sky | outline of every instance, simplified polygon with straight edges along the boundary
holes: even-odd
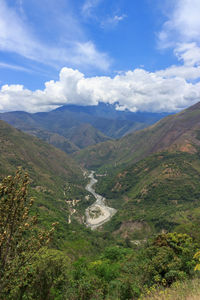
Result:
[[[31,112],[48,111],[67,104],[88,105],[96,105],[100,102],[115,104],[118,110],[161,112],[174,112],[179,111],[200,101],[200,0],[192,0],[78,0],[0,0],[0,112],[20,110]]]

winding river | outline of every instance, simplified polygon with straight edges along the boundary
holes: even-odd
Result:
[[[116,213],[116,209],[109,207],[105,205],[105,201],[106,199],[102,196],[96,193],[94,189],[93,190],[93,186],[97,181],[98,180],[94,178],[94,171],[92,171],[89,175],[90,181],[87,185],[85,189],[93,195],[96,199],[95,203],[94,203],[89,207],[86,210],[86,225],[92,229],[95,229],[102,225],[106,222],[110,220],[112,216]]]

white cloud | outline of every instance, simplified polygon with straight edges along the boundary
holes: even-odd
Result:
[[[29,72],[27,73],[31,72],[31,70],[27,68],[20,66],[6,63],[2,62],[0,62],[0,68],[10,69],[24,72]]]
[[[100,4],[101,1],[102,3],[102,0],[85,0],[85,1],[82,7],[82,14],[86,17],[91,17],[92,15],[93,10]]]
[[[26,58],[43,63],[48,64],[54,67],[59,68],[66,64],[73,67],[93,68],[97,68],[101,70],[107,70],[110,65],[110,58],[104,53],[97,50],[93,42],[86,39],[77,40],[75,35],[69,31],[76,27],[76,31],[81,30],[76,23],[72,20],[71,16],[65,16],[71,23],[68,22],[68,31],[65,35],[66,37],[61,46],[58,47],[47,45],[36,37],[33,31],[17,13],[15,9],[8,6],[4,0],[0,0],[0,51],[16,53]]]
[[[113,17],[109,17],[101,22],[101,27],[106,28],[108,28],[116,26],[119,22],[123,21],[127,16],[128,15],[123,14],[121,15],[114,15]]]
[[[195,67],[193,66],[184,66],[186,65],[178,66],[174,65],[164,70],[157,71],[156,74],[165,78],[175,78],[177,77],[182,78],[186,80],[192,80],[200,78],[200,66]]]
[[[115,27],[118,23],[124,20],[127,16],[126,14],[120,14],[115,12],[117,11],[111,13],[110,12],[108,16],[103,16],[97,12],[96,10],[103,0],[85,0],[85,1],[82,7],[81,11],[84,18],[89,19],[95,20],[100,26],[102,28],[111,29]]]
[[[154,73],[148,72],[142,69],[137,69],[118,75],[113,78],[105,76],[87,78],[80,71],[67,68],[63,68],[60,73],[59,80],[46,82],[44,90],[37,90],[33,92],[24,88],[22,85],[3,85],[0,91],[0,111],[23,110],[31,112],[44,111],[50,110],[59,106],[67,104],[90,105],[96,105],[100,102],[111,103],[119,102],[117,108],[122,110],[127,108],[133,111],[139,110],[156,112],[165,111],[176,111],[182,109],[199,101],[200,97],[200,83],[195,83],[187,82],[183,75],[186,74],[186,78],[190,78],[189,73],[195,80],[193,70],[184,66],[179,70],[180,76],[176,76],[173,68],[160,71]],[[196,67],[196,78],[200,76],[200,72],[199,67]]]
[[[200,20],[199,16],[200,8],[200,0],[176,0],[173,4],[173,8],[168,14],[168,20],[164,24],[162,29],[158,36],[159,48],[167,48],[169,47],[174,48],[174,52],[178,59],[184,61],[184,65],[190,66],[199,65],[200,63]]]
[[[189,66],[200,65],[200,49],[195,42],[191,42],[193,43],[186,43],[178,44],[175,49],[174,51],[179,60],[182,60],[184,63],[184,65]]]
[[[199,16],[200,8],[200,0],[177,0],[173,2],[173,6],[172,10],[168,14],[168,20],[164,23],[163,28],[159,35],[160,45],[162,47],[174,46],[177,42],[182,43],[187,43],[195,40],[196,41],[200,42],[200,34],[199,36],[200,28],[200,20]]]

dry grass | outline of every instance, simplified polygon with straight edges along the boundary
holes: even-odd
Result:
[[[148,291],[147,294],[141,297],[140,300],[200,300],[200,279],[196,279],[184,282],[179,282],[175,283],[169,288],[157,290],[152,289],[152,291]]]

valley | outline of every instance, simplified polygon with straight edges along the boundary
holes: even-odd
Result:
[[[50,277],[60,284],[54,288],[66,300],[93,299],[100,292],[98,300],[109,299],[117,300],[138,299],[145,293],[144,285],[149,292],[152,287],[161,288],[169,287],[174,283],[183,279],[194,280],[197,275],[194,270],[197,261],[194,257],[200,242],[200,156],[200,103],[197,104],[177,114],[167,116],[147,128],[129,133],[119,138],[106,138],[101,134],[93,136],[93,144],[88,143],[88,132],[92,133],[97,132],[88,125],[80,125],[79,129],[73,128],[70,132],[72,139],[63,135],[65,124],[56,132],[46,131],[47,127],[38,128],[33,127],[31,135],[13,127],[4,121],[0,121],[0,173],[1,179],[8,175],[14,175],[18,167],[30,177],[29,195],[35,199],[31,212],[38,220],[38,229],[51,230],[52,224],[57,224],[53,239],[48,246],[43,248],[42,256],[32,262],[32,269],[21,270],[23,279],[32,278],[24,293],[31,299],[35,292],[33,280],[48,281]],[[16,300],[23,285],[22,280],[13,291]],[[48,293],[54,293],[44,286],[40,300],[46,299]],[[39,114],[40,123],[45,124],[47,116]],[[13,273],[12,286],[17,279]],[[9,191],[3,183],[0,188]],[[60,117],[60,111],[65,111],[65,107],[58,110]],[[0,195],[0,201],[6,199]],[[36,129],[38,137],[34,137]],[[52,112],[53,120],[55,112]],[[54,145],[49,145],[53,141]]]
[[[142,0],[138,1],[122,0],[28,0],[0,0],[0,300],[200,300],[200,16],[200,0]]]

